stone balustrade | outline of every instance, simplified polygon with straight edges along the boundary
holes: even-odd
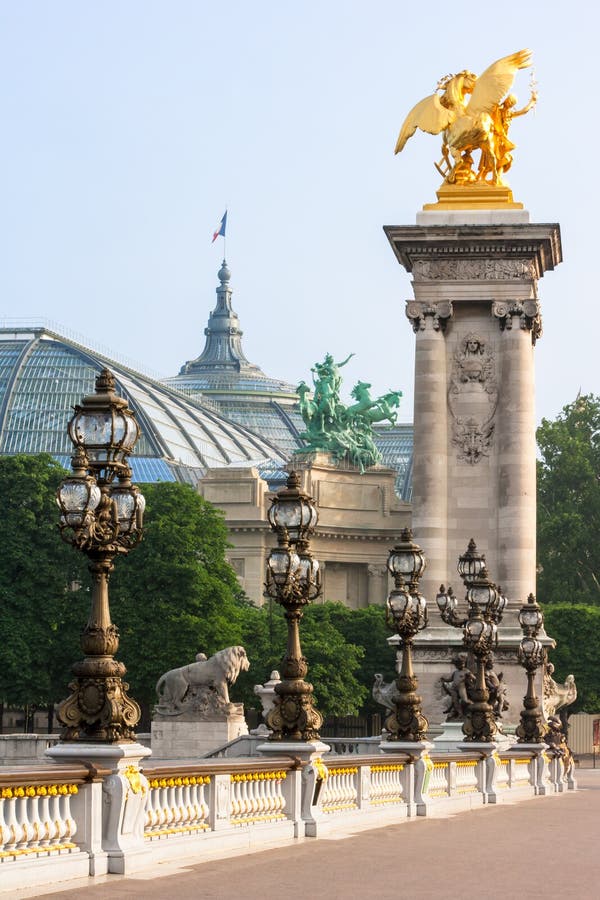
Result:
[[[130,854],[138,870],[169,859],[203,860],[208,852],[247,850],[293,842],[296,837],[324,835],[347,827],[353,831],[377,827],[415,815],[441,816],[480,805],[575,789],[575,782],[564,760],[541,744],[538,750],[516,747],[500,754],[478,746],[477,750],[416,756],[392,752],[368,755],[324,756],[308,761],[285,755],[229,759],[201,759],[197,763],[126,766],[121,771],[126,784],[121,815],[116,819],[110,812],[113,773],[93,766],[53,765],[0,769],[0,893],[87,875],[122,870],[127,845],[112,868],[111,849],[121,836],[108,834],[111,828],[140,830]],[[139,808],[143,816],[127,812]]]
[[[0,768],[0,890],[14,890],[28,883],[32,871],[38,873],[33,883],[60,880],[60,873],[68,873],[62,877],[77,877],[90,874],[89,856],[81,849],[78,839],[80,812],[78,797],[88,786],[97,772],[81,766],[65,767],[46,765],[26,768]]]
[[[396,763],[374,764],[370,766],[370,802],[372,806],[379,806],[391,804],[404,804],[404,780],[405,762]]]

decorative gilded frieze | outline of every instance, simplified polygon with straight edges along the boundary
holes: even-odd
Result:
[[[493,421],[498,401],[498,390],[495,371],[495,360],[493,352],[487,348],[485,340],[479,335],[473,332],[466,335],[461,341],[454,355],[453,367],[448,392],[448,405],[452,418],[452,443],[458,449],[457,458],[469,464],[475,464],[490,453],[495,426]]]
[[[492,313],[499,321],[501,331],[513,329],[513,317],[518,317],[520,329],[531,331],[531,338],[534,345],[542,333],[542,322],[539,301],[531,300],[509,302],[501,301],[495,301],[492,306]]]
[[[438,281],[470,281],[479,280],[488,281],[525,280],[537,280],[538,274],[535,261],[530,259],[416,259],[413,265],[412,273],[415,282]]]
[[[453,311],[451,301],[442,301],[430,303],[419,301],[407,301],[406,314],[411,323],[414,333],[426,330],[428,320],[431,322],[430,327],[436,331],[440,330],[445,331],[447,320],[452,317]]]

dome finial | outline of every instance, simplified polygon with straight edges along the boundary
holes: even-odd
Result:
[[[227,266],[226,260],[224,258],[223,260],[221,268],[218,273],[218,277],[220,281],[222,286],[228,285],[230,280],[231,275],[230,271]]]

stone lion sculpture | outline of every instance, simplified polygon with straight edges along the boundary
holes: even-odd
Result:
[[[159,700],[157,712],[174,715],[181,713],[188,707],[200,712],[209,707],[223,709],[228,707],[230,703],[228,685],[235,683],[241,671],[247,671],[250,666],[244,646],[232,646],[219,651],[209,658],[201,658],[205,654],[197,654],[196,661],[185,666],[167,671],[158,680],[156,690]]]

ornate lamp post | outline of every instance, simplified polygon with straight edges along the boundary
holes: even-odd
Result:
[[[318,518],[314,500],[299,490],[298,473],[290,472],[286,487],[273,498],[268,513],[269,524],[277,534],[278,546],[271,551],[267,561],[265,592],[267,596],[279,603],[283,608],[288,627],[287,648],[281,670],[282,680],[274,687],[280,702],[267,714],[267,726],[272,729],[270,741],[318,741],[323,718],[313,704],[313,686],[304,680],[308,672],[308,664],[302,653],[299,628],[305,606],[321,594],[321,582],[318,562],[310,554],[309,537],[314,531]]]
[[[110,620],[108,584],[115,556],[129,552],[141,539],[145,501],[137,487],[131,484],[131,471],[127,460],[139,436],[139,428],[126,400],[116,395],[114,377],[107,368],[96,378],[96,391],[77,406],[67,429],[75,448],[72,460],[73,474],[65,478],[56,495],[61,514],[59,526],[62,538],[87,555],[93,581],[90,616],[81,636],[81,645],[86,657],[72,667],[76,680],[69,685],[73,693],[59,705],[58,718],[65,727],[62,740],[110,743],[135,740],[134,727],[140,719],[140,707],[127,694],[128,685],[122,681],[126,666],[114,659],[119,643],[118,629]]]
[[[486,664],[497,644],[497,626],[501,619],[507,602],[500,590],[490,579],[485,564],[485,556],[477,552],[475,541],[471,539],[466,552],[459,558],[458,569],[466,588],[466,598],[469,613],[464,618],[457,614],[457,601],[451,589],[446,590],[442,584],[436,599],[443,621],[455,627],[463,629],[463,642],[475,657],[477,666],[474,686],[470,690],[470,704],[466,711],[463,732],[467,741],[487,743],[493,741],[497,728],[493,709],[489,702],[490,697],[485,678]]]
[[[387,600],[386,621],[389,627],[397,632],[402,650],[402,665],[396,681],[398,692],[394,701],[395,709],[385,721],[389,741],[408,741],[415,742],[425,740],[428,722],[421,712],[421,697],[416,694],[417,681],[412,664],[412,648],[415,635],[427,626],[427,612],[426,599],[418,592],[418,583],[426,566],[426,560],[420,547],[412,541],[412,531],[407,528],[402,531],[400,541],[389,553],[387,568],[394,578],[395,588],[390,593]]]
[[[545,723],[541,707],[535,689],[535,675],[539,667],[543,665],[546,660],[546,651],[541,641],[536,638],[543,625],[543,614],[533,594],[529,594],[526,602],[521,608],[518,618],[524,635],[520,643],[518,654],[519,661],[526,671],[527,675],[527,691],[524,700],[524,707],[520,715],[520,723],[516,730],[518,743],[537,744],[543,742],[548,729]]]

